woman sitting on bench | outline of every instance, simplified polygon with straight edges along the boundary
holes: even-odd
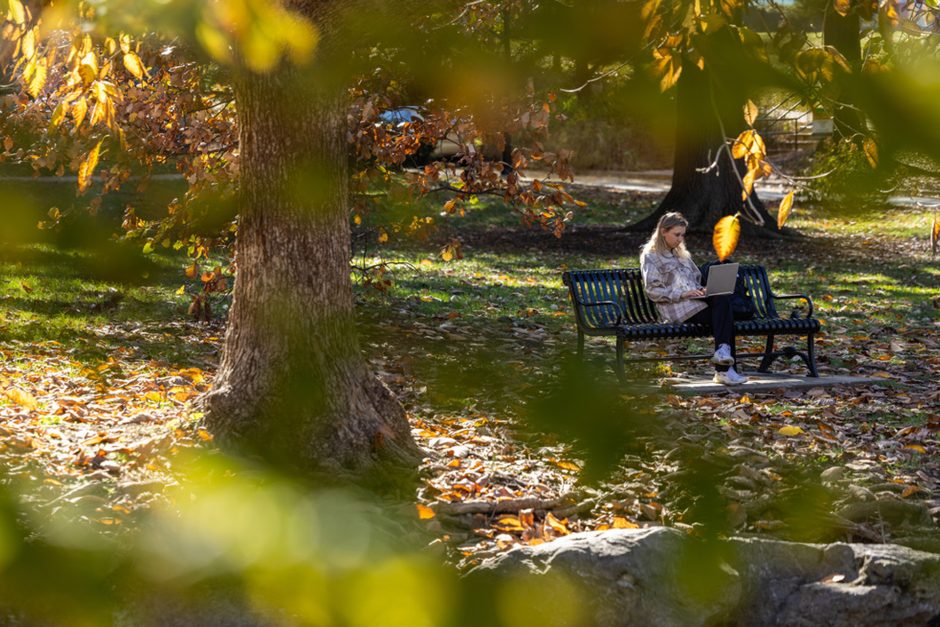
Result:
[[[715,352],[711,359],[715,366],[714,382],[726,385],[738,385],[747,381],[747,377],[735,372],[733,311],[731,304],[732,294],[705,298],[705,290],[701,284],[701,272],[693,262],[684,242],[688,223],[681,213],[671,212],[662,216],[649,240],[642,249],[640,257],[641,271],[647,296],[655,303],[658,313],[664,322],[677,324],[684,323],[710,325],[714,340]]]

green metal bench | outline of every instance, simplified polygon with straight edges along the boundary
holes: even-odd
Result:
[[[585,336],[613,336],[616,340],[616,372],[621,381],[625,380],[624,364],[630,362],[708,358],[712,355],[678,355],[624,359],[624,347],[627,342],[675,338],[711,337],[709,325],[681,323],[676,324],[661,322],[653,302],[646,295],[640,270],[635,269],[577,270],[562,273],[573,304],[578,331],[578,355],[583,357]],[[806,294],[773,294],[766,271],[761,265],[743,265],[739,266],[739,277],[743,278],[755,308],[755,316],[749,320],[736,320],[734,324],[736,337],[749,336],[766,336],[765,350],[761,353],[738,353],[737,357],[762,357],[758,372],[767,372],[775,358],[799,356],[805,363],[811,377],[818,377],[814,346],[814,335],[820,331],[819,319],[813,318],[813,300]],[[789,318],[780,317],[775,306],[776,301],[786,299],[804,299],[809,309],[803,316],[795,309]],[[779,335],[806,336],[806,351],[800,351],[790,346],[774,351],[775,338]]]

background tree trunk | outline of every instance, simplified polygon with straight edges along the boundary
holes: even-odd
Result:
[[[721,217],[745,210],[741,195],[742,187],[732,168],[736,167],[742,177],[746,170],[742,159],[733,161],[722,150],[717,167],[704,173],[697,170],[708,168],[715,160],[725,140],[713,104],[709,73],[686,60],[676,88],[677,117],[672,185],[666,196],[651,215],[626,228],[632,231],[651,231],[664,213],[675,211],[681,212],[689,221],[691,230],[710,231]],[[743,129],[743,103],[725,97],[716,99],[725,131],[734,138]],[[777,231],[775,220],[771,218],[755,191],[750,198],[765,220],[763,231]]]
[[[826,7],[823,25],[824,44],[833,47],[843,55],[854,72],[858,73],[861,69],[861,50],[860,19],[856,9],[843,16],[834,9],[834,2],[829,2]],[[856,106],[855,99],[848,90],[844,90],[835,97],[842,102],[833,109],[833,121],[836,132],[841,138],[855,138],[855,142],[861,145],[865,131],[865,121],[860,111]]]
[[[317,62],[302,71],[284,67],[269,75],[243,74],[235,81],[240,133],[240,218],[236,253],[237,275],[220,368],[207,403],[206,425],[221,443],[272,460],[321,469],[360,471],[383,459],[415,463],[417,451],[401,406],[370,371],[361,353],[354,328],[354,304],[350,275],[350,244],[344,86],[335,59],[328,56],[330,29],[319,22],[321,37]]]

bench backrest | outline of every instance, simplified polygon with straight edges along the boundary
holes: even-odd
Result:
[[[652,324],[661,322],[654,304],[646,295],[640,270],[636,268],[624,269],[594,270],[574,270],[563,273],[563,281],[568,287],[579,326],[586,330],[600,330],[614,328],[618,323],[631,325]],[[740,265],[739,277],[743,278],[756,309],[756,318],[776,318],[777,314],[773,302],[767,274],[762,265]]]

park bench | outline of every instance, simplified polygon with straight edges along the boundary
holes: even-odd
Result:
[[[640,270],[634,269],[576,270],[564,272],[563,279],[574,307],[578,333],[578,355],[583,357],[585,336],[613,336],[616,341],[616,372],[621,381],[625,381],[624,364],[628,362],[711,358],[711,353],[700,355],[673,355],[624,359],[624,349],[626,342],[647,341],[671,338],[712,337],[708,324],[667,323],[660,321],[655,305],[646,295]],[[766,336],[765,350],[761,353],[738,353],[736,357],[762,357],[758,372],[767,372],[775,358],[799,356],[805,363],[811,377],[819,377],[815,362],[814,337],[820,330],[820,321],[813,317],[813,300],[806,294],[773,294],[766,271],[762,266],[741,264],[738,276],[743,279],[755,309],[753,319],[734,321],[736,336]],[[774,303],[784,299],[804,299],[809,309],[803,315],[797,308],[786,318],[780,317]],[[775,338],[779,335],[806,336],[806,351],[800,351],[790,346],[774,351]]]

